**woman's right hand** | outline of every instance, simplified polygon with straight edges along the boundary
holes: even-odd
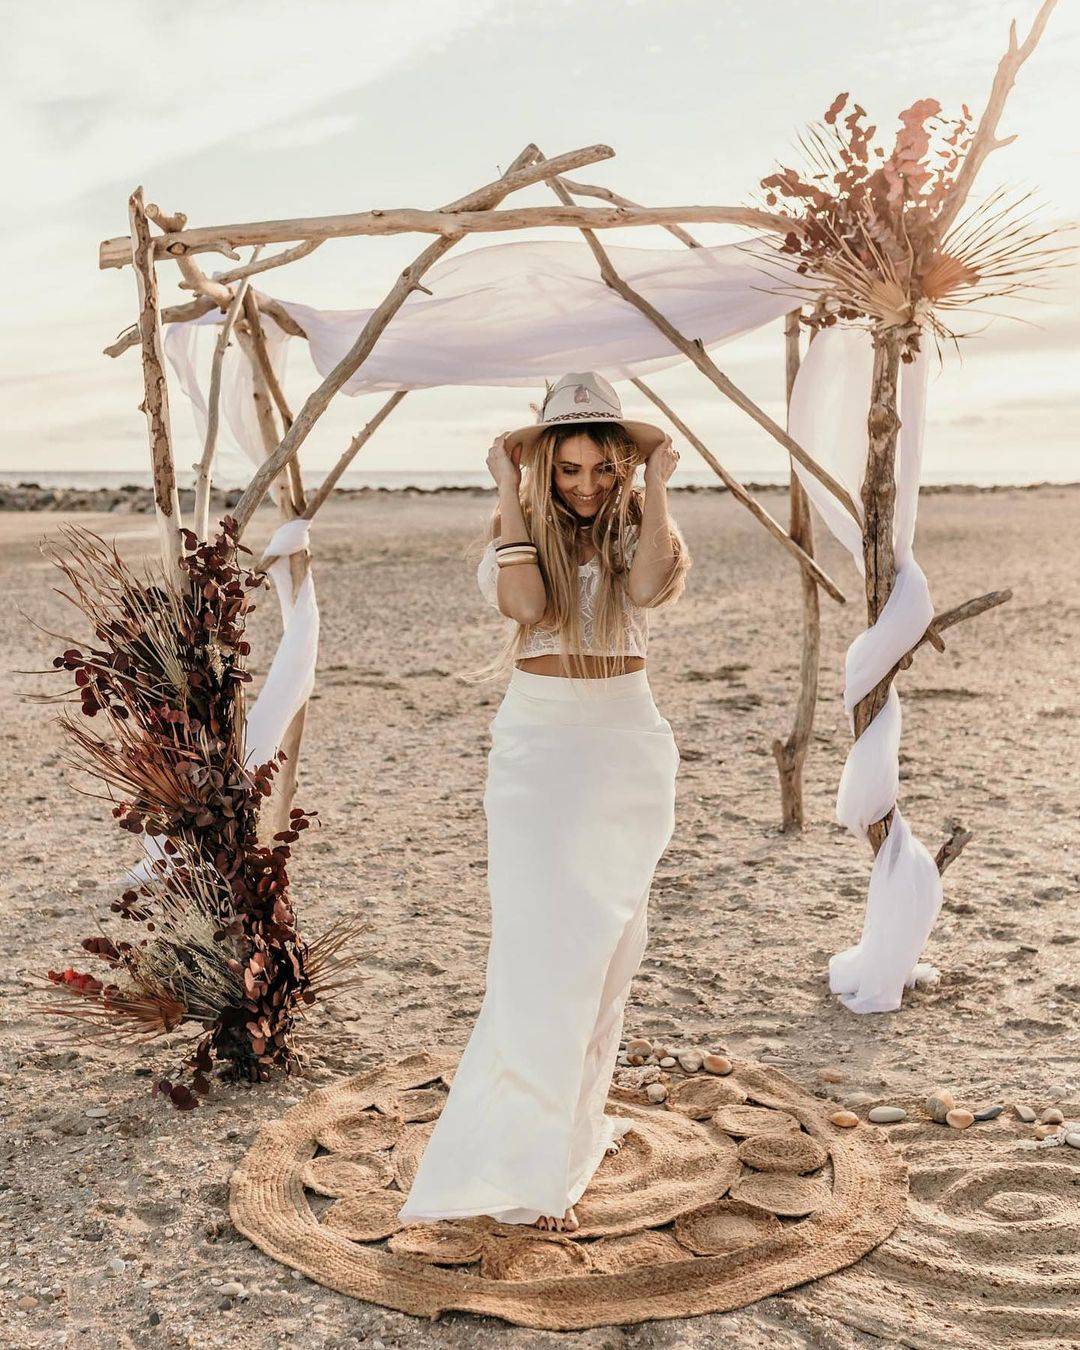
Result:
[[[506,447],[506,433],[495,438],[487,456],[487,466],[498,488],[511,487],[516,491],[520,487],[521,479],[521,469],[520,465],[521,447],[516,445],[512,451]]]

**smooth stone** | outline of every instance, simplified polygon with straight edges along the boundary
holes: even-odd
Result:
[[[668,1095],[668,1089],[666,1085],[659,1082],[647,1084],[646,1090],[646,1094],[650,1102],[656,1103],[660,1103],[666,1100]]]
[[[84,1115],[89,1118],[94,1119],[100,1119],[109,1116],[109,1107],[93,1107],[85,1110]]]
[[[626,1054],[633,1056],[639,1056],[643,1059],[647,1058],[652,1052],[652,1046],[649,1041],[641,1038],[635,1038],[628,1041],[626,1048]]]
[[[845,1108],[852,1109],[869,1105],[875,1100],[873,1094],[865,1091],[857,1091],[845,1095],[842,1099],[842,1104]]]
[[[841,1110],[833,1113],[828,1117],[832,1124],[840,1128],[855,1128],[859,1123],[859,1118],[855,1113],[847,1110]]]
[[[1067,1085],[1062,1083],[1058,1083],[1049,1086],[1046,1090],[1045,1097],[1052,1102],[1058,1102],[1069,1095],[1069,1089]]]
[[[1080,1149],[1080,1131],[1071,1131],[1065,1134],[1065,1143],[1073,1148]]]
[[[18,1299],[17,1304],[18,1309],[22,1311],[29,1311],[38,1306],[40,1301],[35,1297],[30,1295],[23,1295]]]
[[[1062,1124],[1064,1120],[1063,1112],[1059,1109],[1055,1107],[1049,1108],[1042,1113],[1040,1119],[1042,1124],[1053,1125]]]
[[[239,1298],[246,1297],[247,1293],[246,1287],[241,1283],[237,1281],[229,1281],[222,1285],[218,1291],[223,1297],[230,1298]]]
[[[945,1090],[941,1090],[934,1093],[926,1099],[925,1108],[928,1115],[937,1123],[945,1123],[948,1113],[957,1106],[951,1093]]]
[[[678,1053],[677,1057],[678,1063],[687,1073],[696,1073],[701,1069],[703,1061],[703,1056],[700,1051],[694,1050],[689,1050]]]
[[[668,1055],[659,1060],[660,1067],[668,1069],[676,1067],[677,1061],[675,1057]]]
[[[975,1120],[975,1116],[970,1110],[959,1108],[949,1111],[946,1117],[946,1123],[954,1129],[965,1129],[971,1126]]]
[[[1035,1127],[1033,1132],[1036,1139],[1042,1140],[1060,1135],[1062,1132],[1062,1127],[1057,1124],[1040,1124]]]
[[[724,1056],[708,1053],[702,1057],[702,1067],[711,1074],[723,1076],[730,1074],[733,1070],[733,1063]]]
[[[980,1109],[974,1113],[974,1120],[977,1122],[983,1122],[995,1119],[1003,1113],[1005,1107],[1001,1104],[993,1104]]]
[[[1013,1108],[1018,1119],[1024,1123],[1034,1123],[1037,1118],[1036,1112],[1031,1108],[1025,1105],[1016,1104]]]
[[[889,1124],[903,1122],[907,1117],[907,1112],[902,1108],[884,1105],[872,1108],[869,1112],[867,1117],[870,1122],[876,1124]]]
[[[627,1054],[627,1064],[631,1066],[638,1067],[645,1063],[645,1058],[640,1055]]]
[[[114,1257],[109,1260],[108,1265],[109,1271],[115,1275],[121,1275],[125,1273],[126,1269],[126,1263],[121,1257]]]
[[[821,1081],[828,1084],[839,1084],[845,1082],[847,1076],[844,1070],[834,1067],[827,1067],[820,1070],[818,1076]]]

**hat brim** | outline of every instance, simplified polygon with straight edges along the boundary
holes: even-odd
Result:
[[[580,424],[617,424],[626,431],[635,444],[638,459],[644,459],[661,444],[668,434],[662,429],[651,424],[632,420],[590,416],[581,416],[548,423],[534,424],[507,433],[505,440],[508,451],[520,446],[522,461],[527,463],[542,434],[551,428],[569,423],[576,426]]]

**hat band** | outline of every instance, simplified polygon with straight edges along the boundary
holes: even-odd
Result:
[[[542,426],[567,421],[607,420],[620,421],[624,420],[619,415],[601,410],[583,413],[577,412],[557,415],[543,419],[538,425]]]

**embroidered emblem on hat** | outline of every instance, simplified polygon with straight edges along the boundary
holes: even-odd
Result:
[[[589,392],[586,386],[582,385],[578,385],[575,390],[574,399],[575,404],[587,404],[590,400]]]

